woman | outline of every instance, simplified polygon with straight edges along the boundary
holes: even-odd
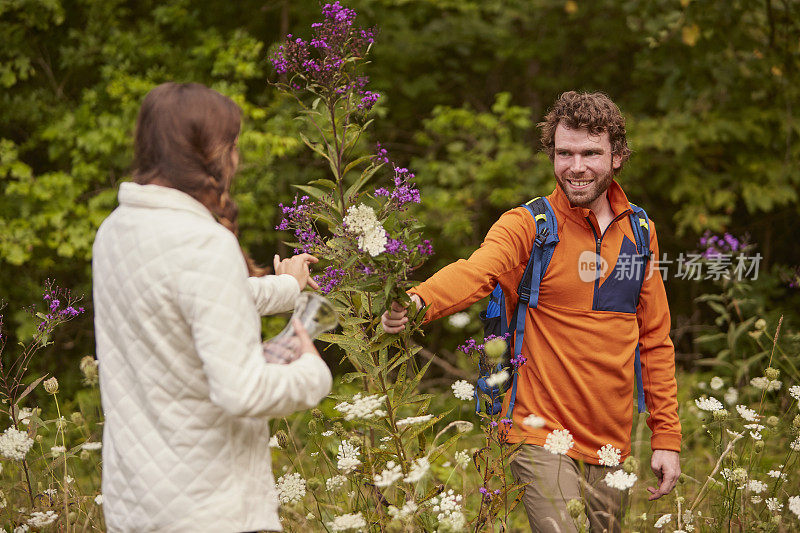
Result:
[[[298,358],[289,364],[270,364],[264,360],[260,335],[260,315],[290,310],[303,287],[310,283],[308,263],[316,260],[306,254],[276,263],[276,276],[263,276],[243,254],[236,237],[237,210],[228,193],[238,162],[237,142],[241,111],[231,100],[201,85],[166,83],[147,94],[138,117],[135,139],[134,182],[120,185],[119,206],[101,225],[94,244],[93,269],[96,338],[102,403],[106,418],[103,443],[103,477],[104,511],[109,531],[221,531],[280,530],[270,456],[268,419],[315,406],[330,390],[332,375],[304,331],[300,332]]]

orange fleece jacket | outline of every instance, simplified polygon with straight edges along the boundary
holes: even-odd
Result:
[[[589,209],[572,207],[559,186],[548,197],[558,220],[558,243],[541,286],[538,308],[528,308],[522,353],[528,360],[519,370],[517,395],[509,441],[543,445],[550,431],[567,428],[576,441],[567,456],[599,465],[598,450],[607,443],[621,450],[623,459],[630,454],[634,383],[634,354],[637,341],[640,347],[645,399],[650,414],[647,422],[652,431],[651,448],[680,451],[681,429],[677,408],[674,350],[670,337],[670,316],[663,281],[656,264],[659,253],[655,227],[650,220],[650,248],[653,256],[637,303],[640,281],[624,275],[624,254],[635,254],[635,241],[628,215],[632,211],[623,190],[614,180],[607,193],[615,218],[602,235],[594,214]],[[480,248],[469,257],[446,266],[413,290],[429,305],[425,318],[426,322],[460,311],[489,294],[497,282],[502,286],[507,299],[507,316],[512,316],[517,302],[516,291],[531,252],[536,230],[533,218],[523,206],[507,212],[492,226]],[[593,258],[600,237],[600,255],[609,265],[598,281],[582,281],[578,273],[579,256],[588,250]],[[521,423],[531,413],[545,419],[545,427],[533,429]],[[510,394],[506,396],[503,412],[507,409]]]

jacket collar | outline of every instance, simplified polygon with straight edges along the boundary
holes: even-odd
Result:
[[[585,222],[591,210],[583,207],[573,207],[570,203],[560,186],[556,185],[555,190],[548,197],[554,210],[578,221]],[[630,210],[630,205],[624,192],[616,180],[612,180],[607,192],[610,205],[615,218],[621,214]]]
[[[136,207],[173,209],[187,211],[209,219],[214,220],[213,215],[203,204],[188,194],[177,189],[151,184],[144,185],[131,182],[123,182],[120,186],[118,197],[120,205]]]

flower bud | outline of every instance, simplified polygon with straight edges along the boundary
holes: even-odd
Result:
[[[759,441],[755,441],[754,445],[754,449],[756,453],[760,453],[764,449],[765,445],[763,441],[761,440]]]
[[[312,418],[308,423],[308,430],[313,433],[317,431],[317,420],[316,420]]]
[[[80,454],[80,458],[83,460],[88,460],[92,457],[90,452],[91,451],[83,449]]]
[[[313,409],[312,409],[311,413],[313,417],[321,420],[324,419],[324,415],[320,409],[316,408],[315,408]]]
[[[745,469],[740,467],[741,468],[736,468],[731,472],[730,477],[730,481],[737,485],[744,483],[747,479],[747,473]],[[762,442],[761,440],[756,442]]]
[[[712,417],[714,421],[722,421],[728,418],[729,414],[728,410],[722,409],[721,410],[717,410],[712,412]]]
[[[46,392],[50,394],[57,394],[59,387],[58,380],[54,377],[44,381],[43,386]]]
[[[777,380],[777,379],[780,375],[780,371],[779,370],[772,367],[768,367],[765,371],[764,375],[768,380],[772,381]]]
[[[778,417],[773,415],[773,416],[768,417],[765,421],[765,425],[773,428],[777,426],[779,422],[779,418]]]
[[[578,499],[571,499],[567,502],[566,507],[568,513],[572,518],[576,519],[581,516],[585,509],[584,503]]]
[[[92,355],[87,355],[82,358],[79,364],[80,369],[84,376],[84,382],[88,385],[93,385],[97,384],[99,376],[98,375],[98,364],[96,359]]]
[[[288,436],[285,431],[281,430],[277,430],[274,435],[279,446],[284,449],[288,446]]]
[[[82,413],[78,412],[73,412],[70,417],[72,422],[77,425],[82,425],[85,421],[82,415]]]
[[[361,438],[356,436],[353,436],[349,439],[349,443],[353,446],[357,446],[359,447],[363,445]]]
[[[67,427],[67,421],[63,416],[58,419],[55,420],[56,425],[57,429],[61,430],[65,430]]]
[[[41,443],[43,439],[43,436],[41,435],[36,435],[35,439],[34,439],[37,443]]]
[[[639,460],[632,456],[628,456],[623,463],[623,470],[629,474],[638,472],[640,464]]]
[[[340,422],[335,422],[333,428],[334,431],[338,437],[343,438],[347,436],[347,432],[345,430],[343,426]]]
[[[795,428],[800,428],[800,415],[798,415],[793,419],[792,426]]]
[[[766,321],[762,318],[759,318],[755,323],[754,325],[755,329],[760,331],[765,330],[767,325]]]
[[[506,342],[503,338],[495,338],[486,342],[484,346],[484,351],[487,356],[491,360],[498,360],[502,357],[506,350],[508,346]]]

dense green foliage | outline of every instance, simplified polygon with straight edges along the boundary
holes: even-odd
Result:
[[[559,92],[570,89],[606,91],[629,118],[629,134],[634,155],[620,178],[631,199],[644,206],[658,223],[662,250],[673,256],[692,249],[703,229],[726,230],[738,235],[748,232],[763,254],[762,273],[800,262],[800,249],[792,244],[797,225],[800,148],[796,103],[800,94],[800,3],[792,0],[705,2],[685,0],[606,0],[590,2],[550,0],[359,0],[348,3],[359,12],[359,23],[380,28],[368,70],[372,86],[384,95],[376,111],[383,116],[370,135],[415,172],[424,197],[421,213],[437,252],[420,277],[474,249],[499,213],[554,187],[548,158],[539,152],[537,123]],[[97,226],[115,205],[115,187],[130,174],[132,131],[141,97],[155,84],[169,80],[203,82],[237,99],[246,115],[241,144],[243,161],[234,193],[241,210],[242,240],[253,256],[266,265],[287,235],[273,229],[279,218],[275,206],[293,197],[290,185],[321,177],[325,170],[299,139],[290,103],[266,82],[278,79],[266,60],[267,53],[291,28],[307,28],[319,10],[316,0],[243,2],[10,0],[0,3],[0,190],[0,298],[19,304],[33,300],[43,279],[52,277],[90,298],[91,243]],[[701,293],[700,283],[669,279],[667,285],[677,325],[698,322],[692,298]],[[63,365],[93,350],[89,318],[59,333],[68,341]],[[796,291],[787,293],[774,275],[765,280],[760,310],[797,307]],[[20,310],[5,322],[22,333],[29,326]],[[434,348],[452,348],[459,339],[432,334]],[[690,335],[678,337],[680,351],[692,355],[697,350]]]

